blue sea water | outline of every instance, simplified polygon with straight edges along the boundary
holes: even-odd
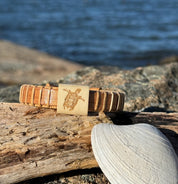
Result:
[[[151,64],[156,64],[162,57],[173,55],[178,55],[178,0],[93,0],[0,0],[0,39],[8,40],[58,56],[67,59],[80,63],[88,65],[111,65],[129,68]]]

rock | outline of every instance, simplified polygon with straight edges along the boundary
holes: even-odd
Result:
[[[141,67],[131,70],[122,70],[118,68],[117,72],[112,73],[112,70],[104,71],[91,67],[88,67],[74,73],[70,74],[57,82],[65,83],[86,84],[92,87],[101,87],[105,89],[117,90],[118,88],[124,91],[126,95],[125,106],[124,110],[127,111],[144,111],[142,110],[149,111],[178,111],[178,106],[177,102],[178,98],[178,63],[171,63],[171,64],[159,66],[153,66]]]
[[[104,69],[97,69],[93,67],[86,67],[82,69],[68,75],[58,80],[52,81],[52,85],[57,85],[58,82],[63,83],[83,84],[88,85],[91,87],[101,87],[105,89],[117,90],[118,88],[125,92],[126,95],[124,111],[178,111],[178,105],[177,103],[178,99],[178,63],[170,63],[172,64],[157,66],[153,66],[141,67],[131,70],[122,70],[118,68],[116,73],[116,67],[113,74],[111,69],[107,71],[107,67]],[[13,86],[0,89],[0,100],[6,102],[18,102],[18,96],[19,86]]]
[[[178,56],[174,55],[173,56],[167,57],[163,59],[159,62],[160,65],[167,64],[171,63],[176,62],[178,63]]]
[[[0,101],[3,102],[7,102],[5,101],[12,102],[19,102],[19,97],[20,85],[11,85],[13,86],[9,86],[2,88],[0,88]]]
[[[82,68],[82,66],[78,64],[70,62],[66,60],[57,58],[41,52],[21,46],[15,44],[10,42],[4,41],[0,41],[0,86],[5,85],[11,84],[28,83],[38,83],[43,81],[44,80],[53,80],[57,78],[59,78],[66,75],[67,74]]]

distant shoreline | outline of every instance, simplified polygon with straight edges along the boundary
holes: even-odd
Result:
[[[0,40],[0,85],[12,84],[31,83],[38,83],[43,81],[54,80],[58,79],[70,73],[80,69],[84,67],[83,66],[79,64],[49,55],[45,53],[19,45],[13,43],[8,41]]]
[[[52,56],[43,52],[28,48],[5,40],[0,40],[0,88],[5,87],[11,85],[26,83],[40,83],[43,81],[47,81],[56,80],[61,78],[72,72],[82,69],[84,66],[74,62]],[[161,61],[157,64],[164,64],[174,62],[178,62],[178,56],[170,56],[172,57],[165,58]],[[118,67],[112,66],[95,66],[97,67],[101,67],[105,70],[113,70]]]

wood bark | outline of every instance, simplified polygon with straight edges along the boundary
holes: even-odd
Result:
[[[33,107],[15,103],[0,103],[0,183],[5,184],[15,183],[29,179],[73,170],[99,167],[93,155],[90,138],[91,132],[94,125],[100,123],[114,123],[120,125],[139,123],[147,123],[152,124],[159,128],[166,135],[173,145],[173,146],[178,154],[178,113],[150,113],[146,112],[138,113],[131,113],[127,112],[119,113],[110,113],[106,115],[89,114],[89,116],[77,116],[56,114],[56,110]]]

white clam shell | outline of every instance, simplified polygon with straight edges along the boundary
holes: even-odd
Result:
[[[91,138],[93,151],[96,159],[100,167],[108,179],[112,184],[178,184],[178,163],[177,156],[171,144],[167,138],[155,127],[151,125],[145,124],[138,124],[125,126],[121,126],[112,124],[103,124],[105,123],[97,125],[93,128]]]

